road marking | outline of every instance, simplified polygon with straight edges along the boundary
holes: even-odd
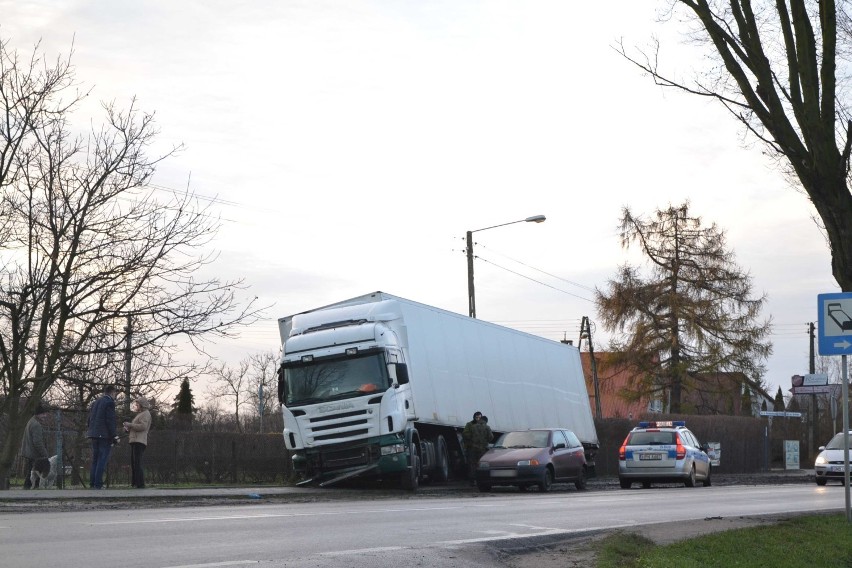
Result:
[[[208,568],[228,566],[234,566],[255,564],[259,564],[259,561],[245,560],[240,561],[229,561],[213,563],[198,564],[163,567],[166,568]]]
[[[276,518],[347,515],[370,513],[390,513],[420,511],[440,511],[461,509],[461,506],[452,506],[448,507],[427,507],[393,508],[366,510],[298,513],[285,513],[277,514],[273,513],[248,515],[228,515],[201,517],[181,517],[123,520],[87,523],[88,526],[102,526],[183,522],[262,519]]]
[[[545,529],[541,531],[533,533],[507,533],[503,535],[446,541],[439,541],[436,545],[448,546],[479,543],[514,539],[527,538],[565,534],[574,534],[607,529],[620,528],[635,526],[635,524],[621,524],[617,525],[594,527],[585,527],[581,529]],[[513,525],[516,526],[526,526],[524,525]]]
[[[365,553],[395,551],[402,550],[406,547],[396,546],[392,546],[390,547],[380,547],[339,551],[326,552],[319,554],[322,556],[339,556],[359,554]]]

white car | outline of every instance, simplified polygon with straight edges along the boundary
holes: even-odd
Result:
[[[819,448],[820,452],[815,461],[815,480],[818,485],[823,486],[831,479],[839,480],[842,485],[844,482],[844,451],[843,447],[844,437],[843,431],[835,435],[828,444]],[[850,446],[852,446],[852,431],[849,431]],[[850,454],[852,454],[852,448],[850,448]]]

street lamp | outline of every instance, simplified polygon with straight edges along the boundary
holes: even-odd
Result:
[[[535,215],[524,219],[487,227],[484,228],[466,232],[466,250],[468,274],[469,317],[476,318],[473,265],[473,246],[472,233],[522,222],[529,222],[540,223],[546,220],[545,215]]]

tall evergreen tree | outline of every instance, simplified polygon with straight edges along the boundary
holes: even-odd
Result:
[[[780,386],[779,386],[776,394],[774,400],[774,409],[777,411],[785,411],[785,406],[783,394]]]
[[[747,385],[744,389],[741,399],[741,414],[744,416],[753,416],[753,401],[750,388]]]
[[[187,428],[191,427],[193,416],[196,411],[194,404],[194,396],[191,390],[190,384],[188,379],[184,377],[178,394],[175,398],[172,406],[174,414],[179,425]]]
[[[608,291],[596,290],[598,312],[606,330],[622,334],[612,340],[613,362],[637,370],[634,392],[635,397],[669,395],[671,412],[680,413],[684,389],[696,388],[690,378],[699,373],[742,372],[758,386],[763,386],[764,363],[771,351],[771,345],[765,340],[770,330],[770,321],[757,321],[766,297],[752,298],[751,278],[733,262],[733,254],[725,247],[725,233],[715,225],[703,226],[700,218],[690,216],[688,202],[657,211],[652,220],[636,216],[625,206],[620,226],[620,237],[624,249],[637,244],[650,266],[650,274],[644,278],[639,269],[626,263],[608,284]]]

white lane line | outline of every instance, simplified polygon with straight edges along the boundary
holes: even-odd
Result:
[[[174,566],[163,568],[208,568],[228,566],[237,566],[255,564],[259,564],[259,561],[246,560],[238,561],[228,561],[213,563],[198,564]]]
[[[527,538],[565,534],[574,534],[592,531],[616,528],[622,528],[635,526],[635,524],[625,523],[627,524],[611,525],[596,527],[585,527],[581,529],[545,529],[538,532],[530,533],[508,533],[498,536],[483,537],[457,540],[441,541],[435,545],[449,546],[506,540],[523,538]],[[519,527],[525,525],[515,525]]]
[[[159,523],[186,522],[206,521],[259,519],[278,518],[346,515],[370,513],[390,513],[420,511],[439,511],[461,509],[460,505],[450,507],[422,507],[343,511],[324,512],[267,514],[243,515],[227,515],[203,517],[172,517],[148,519],[122,520],[86,523],[87,526],[102,526]]]
[[[380,547],[348,550],[327,552],[321,553],[320,556],[340,556],[360,554],[365,553],[382,552],[403,550],[406,547],[396,546],[392,546],[390,547]]]

